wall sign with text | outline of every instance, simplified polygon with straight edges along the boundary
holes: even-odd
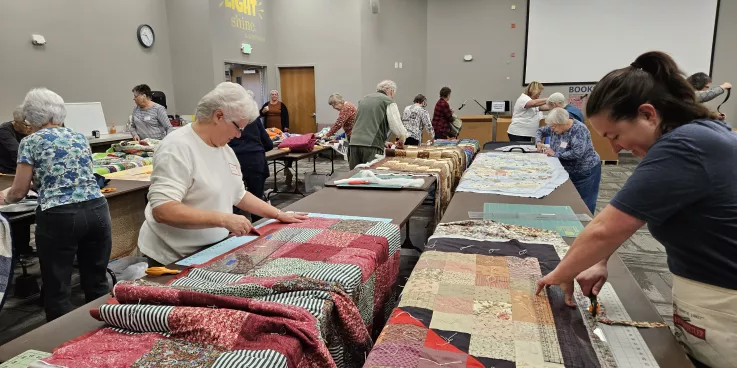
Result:
[[[263,2],[264,0],[221,0],[219,6],[228,16],[231,27],[245,31],[245,38],[249,40],[264,42],[266,41],[263,32],[265,18],[264,14],[265,12]]]

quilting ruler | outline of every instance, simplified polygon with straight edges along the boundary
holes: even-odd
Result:
[[[190,266],[207,262],[238,247],[259,238],[256,236],[234,236],[203,250],[175,263],[176,265],[185,266]]]
[[[598,336],[604,335],[606,342],[609,346],[618,368],[655,368],[659,366],[647,345],[636,327],[622,326],[611,326],[600,323],[595,323],[589,314],[588,318],[584,317],[584,321],[588,328]],[[623,320],[627,321],[631,319],[616,293],[609,283],[605,283],[598,296],[598,300],[605,310],[607,318],[614,320]],[[577,290],[576,294],[577,304],[586,307],[581,309],[584,313],[588,313],[589,299],[582,294],[576,285]]]
[[[477,212],[469,211],[468,214],[470,219],[484,219],[488,220],[501,219],[515,219],[537,221],[543,220],[560,221],[591,221],[592,219],[589,215],[585,214],[545,213],[515,213],[507,212],[509,213],[501,212]]]

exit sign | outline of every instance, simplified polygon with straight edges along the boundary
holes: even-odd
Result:
[[[243,54],[251,54],[252,52],[252,46],[249,44],[245,44],[245,43],[241,45],[241,50]]]

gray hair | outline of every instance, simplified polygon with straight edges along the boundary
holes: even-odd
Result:
[[[25,121],[25,115],[23,111],[23,105],[19,105],[14,109],[13,114],[13,120],[16,122],[20,123],[24,123]]]
[[[550,126],[557,125],[563,125],[568,123],[570,118],[568,111],[562,108],[558,107],[551,110],[545,119],[546,124]]]
[[[559,92],[557,92],[550,95],[547,100],[547,104],[552,106],[554,103],[556,106],[565,107],[567,104],[563,94]]]
[[[255,100],[255,93],[251,90],[246,90],[246,92],[251,98]]]
[[[376,88],[377,92],[384,92],[389,93],[387,92],[391,91],[396,94],[397,85],[396,83],[390,80],[384,80],[378,84]]]
[[[272,90],[271,89],[270,94],[272,93],[276,93],[277,95],[281,95],[280,94],[278,90]]]
[[[250,122],[256,119],[259,115],[258,108],[254,100],[241,85],[230,82],[222,82],[200,100],[197,106],[195,115],[196,121],[203,122],[210,121],[217,110],[222,111],[226,119],[233,121],[246,120]]]
[[[330,95],[328,102],[328,103],[330,106],[334,106],[338,103],[344,103],[345,101],[343,97],[343,96],[338,93],[333,93],[335,94]]]
[[[26,96],[23,103],[23,113],[27,122],[34,128],[40,128],[49,123],[60,124],[64,123],[67,113],[63,100],[59,95],[52,91],[45,88],[36,88],[29,91]]]

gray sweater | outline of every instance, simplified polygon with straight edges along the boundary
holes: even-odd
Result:
[[[700,103],[706,102],[712,100],[725,92],[723,88],[719,86],[715,86],[705,91],[696,91],[696,98],[697,102],[702,102]]]

